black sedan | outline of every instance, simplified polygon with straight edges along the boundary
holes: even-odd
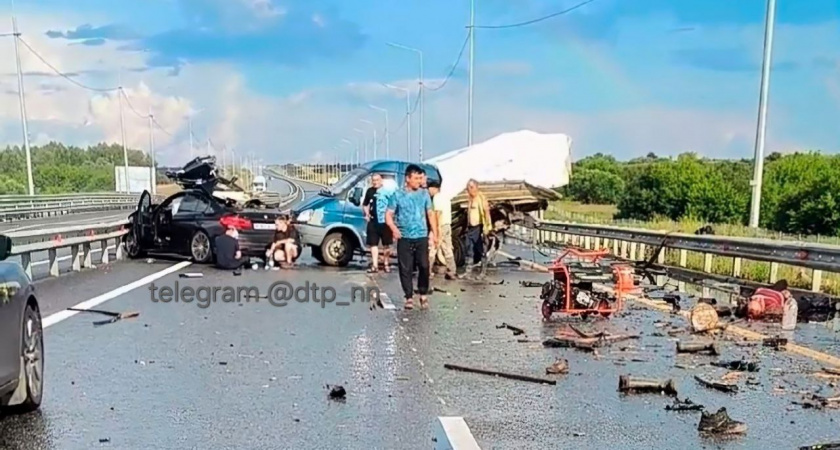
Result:
[[[129,217],[131,228],[125,239],[126,249],[129,257],[136,258],[144,256],[147,252],[177,254],[191,257],[196,263],[209,263],[213,261],[215,249],[215,238],[223,234],[228,227],[233,226],[239,231],[239,242],[243,257],[264,258],[273,237],[276,219],[281,214],[278,210],[240,209],[221,200],[201,188],[192,188],[172,195],[159,204],[153,204],[149,192],[143,192],[137,208]]]
[[[24,413],[36,410],[40,407],[43,391],[44,355],[41,318],[39,307],[32,282],[18,263],[5,261],[11,251],[11,240],[6,236],[0,235],[0,414],[11,413]]]

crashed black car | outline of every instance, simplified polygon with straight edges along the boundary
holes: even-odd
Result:
[[[143,192],[136,210],[129,215],[130,230],[125,237],[125,247],[130,258],[141,258],[147,253],[167,253],[188,256],[198,263],[210,263],[214,261],[215,251],[215,238],[223,234],[229,226],[234,226],[239,232],[240,247],[243,257],[264,258],[273,237],[275,227],[274,222],[282,214],[276,209],[265,209],[253,201],[238,202],[230,191],[219,191],[220,183],[230,188],[236,181],[227,180],[216,174],[215,157],[198,157],[179,170],[167,172],[166,176],[181,186],[183,190],[170,196],[158,204],[153,204],[149,191]]]

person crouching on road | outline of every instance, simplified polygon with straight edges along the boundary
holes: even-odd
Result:
[[[422,308],[428,307],[429,275],[429,240],[439,235],[436,217],[432,208],[432,202],[427,190],[421,189],[424,173],[423,169],[414,164],[410,164],[405,171],[406,187],[396,192],[390,197],[386,217],[386,222],[397,240],[397,252],[400,282],[405,296],[405,309],[413,309],[413,273],[416,265],[418,269],[418,291]],[[431,238],[427,221],[431,224],[433,234]]]
[[[278,217],[275,222],[276,227],[272,245],[267,252],[267,256],[268,262],[267,269],[273,266],[275,262],[283,266],[289,266],[293,264],[299,253],[299,235],[297,231],[287,218],[283,217]]]
[[[481,263],[484,257],[484,238],[491,232],[492,228],[489,205],[484,195],[479,189],[478,182],[472,178],[467,184],[468,199],[467,222],[467,227],[464,239],[464,247],[467,266],[465,275],[469,274],[473,269]]]
[[[440,254],[442,256],[446,266],[446,279],[453,279],[456,275],[456,264],[454,258],[451,230],[451,202],[440,195],[440,182],[433,180],[428,182],[428,191],[432,198],[433,208],[437,219],[439,235],[430,243],[430,278],[434,278],[434,264]]]
[[[248,258],[242,258],[241,252],[238,239],[238,230],[232,226],[227,228],[225,234],[218,236],[215,240],[216,262],[216,267],[226,270],[239,270],[249,262]]]

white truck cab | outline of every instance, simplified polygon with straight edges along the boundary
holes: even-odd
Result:
[[[263,176],[256,176],[253,181],[252,188],[253,192],[265,192],[266,190],[266,178]]]

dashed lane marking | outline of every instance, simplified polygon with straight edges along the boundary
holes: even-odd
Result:
[[[470,430],[463,417],[438,417],[437,420],[435,434],[435,450],[480,450],[478,443]]]
[[[150,283],[165,276],[178,271],[192,264],[192,261],[183,261],[158,272],[152,274],[128,284],[85,301],[73,306],[72,308],[85,310],[93,308],[107,301]],[[55,313],[43,319],[43,328],[46,328],[78,314],[78,311],[72,311],[64,310]]]
[[[396,310],[396,307],[391,300],[387,293],[383,292],[381,292],[379,296],[381,302],[384,309],[389,310]]]

